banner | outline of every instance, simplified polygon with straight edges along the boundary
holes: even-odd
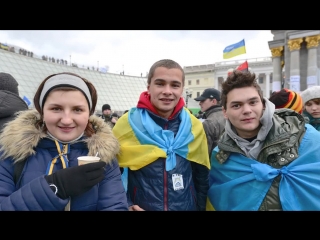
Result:
[[[300,76],[298,75],[293,75],[295,76],[290,76],[290,90],[294,91],[298,93],[300,93]]]
[[[308,76],[307,79],[307,88],[314,86],[317,86],[317,76]]]
[[[242,71],[246,72],[244,71],[248,71],[248,63],[246,60],[245,62],[239,65],[236,69],[237,70]]]

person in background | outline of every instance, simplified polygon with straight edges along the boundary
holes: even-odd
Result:
[[[150,68],[147,83],[147,90],[141,93],[137,106],[132,108],[119,119],[113,130],[120,143],[120,151],[117,155],[120,167],[128,167],[128,179],[127,194],[130,211],[204,211],[205,207],[208,188],[208,177],[210,166],[209,161],[206,136],[202,124],[185,106],[182,94],[185,81],[185,75],[182,67],[175,61],[168,59],[156,61]]]
[[[106,122],[113,128],[119,118],[119,117],[116,113],[112,113],[111,108],[109,104],[104,104],[102,107],[102,116],[101,116],[105,121]]]
[[[224,129],[226,121],[222,112],[222,108],[220,102],[220,95],[221,95],[220,91],[214,88],[208,88],[199,96],[193,100],[198,101],[201,108],[201,112],[205,112],[204,113],[202,118],[204,119],[203,124],[207,139],[209,157],[210,159],[212,151],[216,146],[220,136]]]
[[[17,112],[27,110],[28,106],[23,99],[20,98],[19,93],[18,86],[18,82],[14,79],[12,75],[7,73],[1,72],[0,75],[0,133],[3,128],[5,124],[15,118]]]
[[[300,114],[302,114],[302,108],[303,106],[302,99],[299,93],[296,92],[289,89],[284,88],[279,91],[274,91],[269,99],[272,103],[274,103],[276,109],[286,108],[291,109],[295,111]]]
[[[203,116],[204,114],[200,109],[197,114],[196,115],[196,116],[200,121],[204,121]]]
[[[320,155],[319,146],[320,132],[316,131],[310,124],[306,124],[303,116],[292,109],[284,108],[275,111],[275,105],[265,98],[259,85],[255,74],[250,72],[243,72],[235,70],[222,84],[221,98],[224,116],[227,120],[224,132],[221,136],[211,158],[210,181],[207,210],[232,211],[266,211],[270,210],[299,211],[305,211],[320,210]]]
[[[301,92],[301,96],[303,101],[303,115],[309,119],[309,123],[316,129],[320,132],[320,86],[313,86]]]
[[[33,99],[35,108],[21,112],[15,119],[8,123],[0,136],[0,210],[5,211],[77,211],[128,210],[128,206],[124,187],[123,187],[118,163],[115,158],[119,150],[119,143],[112,133],[112,129],[100,118],[94,114],[97,101],[97,93],[93,84],[86,79],[74,73],[63,72],[46,77],[40,84]],[[102,159],[98,162],[78,166],[78,156],[97,155]],[[14,179],[16,163],[25,163],[19,179],[15,183]]]

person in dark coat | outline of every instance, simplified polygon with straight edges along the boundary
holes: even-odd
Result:
[[[111,106],[108,104],[104,104],[102,107],[102,112],[101,119],[102,117],[105,121],[106,122],[112,127],[110,128],[113,128],[119,118],[119,117],[115,112],[114,114],[111,110]]]
[[[222,111],[220,95],[221,95],[220,91],[214,88],[208,88],[204,90],[201,96],[199,96],[193,100],[198,101],[202,112],[204,112],[203,117],[203,126],[206,134],[208,146],[209,159],[211,156],[212,151],[216,146],[218,141],[221,134],[224,130],[226,119],[225,119]]]
[[[6,123],[10,121],[15,118],[15,113],[28,109],[28,106],[23,99],[20,98],[18,88],[18,83],[15,78],[11,75],[7,73],[1,72],[0,75],[0,133],[3,128],[5,123]]]
[[[45,78],[39,86],[33,99],[35,108],[20,112],[17,117],[5,126],[0,136],[0,211],[109,211],[128,210],[127,198],[122,181],[118,163],[115,157],[120,149],[119,143],[113,134],[111,127],[100,118],[94,114],[97,101],[97,92],[92,83],[86,79],[74,73],[63,72],[57,74],[53,74]],[[100,156],[100,161],[79,166],[78,156]],[[15,181],[15,168],[20,162],[25,163],[19,178]]]

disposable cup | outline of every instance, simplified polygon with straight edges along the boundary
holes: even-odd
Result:
[[[79,166],[82,165],[90,163],[92,163],[100,161],[100,157],[94,156],[81,156],[77,158],[78,160],[78,164]]]

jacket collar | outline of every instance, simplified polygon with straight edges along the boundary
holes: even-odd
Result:
[[[204,116],[203,118],[207,118],[211,113],[219,111],[222,111],[222,107],[219,105],[214,105],[212,106],[205,111]]]
[[[272,120],[273,124],[266,137],[263,145],[266,146],[277,145],[278,152],[282,151],[295,146],[305,131],[305,120],[303,116],[290,109],[283,108],[281,109],[276,109],[273,115]],[[219,150],[216,156],[217,160],[221,163],[224,163],[228,158],[231,152],[236,152],[245,155],[244,153],[231,137],[227,133],[223,133],[220,137],[218,144]]]

